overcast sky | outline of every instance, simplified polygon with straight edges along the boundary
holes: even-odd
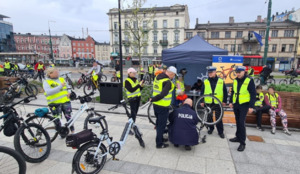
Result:
[[[112,8],[117,8],[118,4],[118,0],[0,0],[0,14],[1,14],[11,17],[10,19],[6,19],[6,21],[12,22],[14,27],[14,32],[26,33],[30,32],[36,34],[48,33],[48,21],[56,21],[50,23],[52,34],[61,35],[65,33],[71,36],[82,37],[82,28],[89,29],[89,34],[96,40],[100,42],[109,41],[108,28],[108,17],[106,13]],[[230,16],[234,16],[236,22],[254,21],[259,14],[266,18],[267,12],[268,0],[184,0],[148,0],[145,7],[153,7],[168,6],[185,3],[188,5],[190,18],[190,28],[194,28],[196,19],[199,18],[199,23],[216,22],[228,22]],[[273,0],[272,13],[278,12],[282,12],[286,10],[290,10],[294,7],[296,10],[300,8],[300,0]]]

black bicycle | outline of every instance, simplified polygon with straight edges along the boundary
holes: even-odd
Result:
[[[77,84],[77,88],[80,89],[84,84],[88,82],[89,79],[90,78],[83,73],[79,73],[81,74],[81,77],[78,79]]]
[[[72,81],[69,76],[72,72],[68,72],[68,73],[61,74],[60,76],[64,78],[68,85],[73,89],[74,89],[74,85]]]
[[[285,79],[280,80],[279,83],[280,84],[293,84],[300,85],[300,80],[295,80],[296,77],[291,75],[287,75],[286,74]]]
[[[25,103],[29,103],[31,98],[35,98],[35,96],[29,96],[15,103],[8,105],[4,105],[0,106],[0,112],[5,113],[0,118],[4,120],[0,127],[0,133],[3,129],[3,131],[6,136],[14,136],[14,146],[16,150],[24,157],[26,161],[36,163],[44,161],[49,155],[51,149],[51,145],[50,138],[46,130],[39,125],[34,123],[26,123],[23,118],[19,116],[19,115],[14,107],[15,106],[23,102]]]
[[[0,169],[1,173],[10,174],[26,174],[26,164],[24,158],[16,151],[10,148],[2,146],[0,146]]]
[[[265,84],[269,86],[269,85],[274,84],[276,84],[276,82],[274,78],[275,77],[270,75],[265,81]],[[257,77],[253,79],[255,80],[254,81],[255,85],[260,85],[261,83],[261,77]]]

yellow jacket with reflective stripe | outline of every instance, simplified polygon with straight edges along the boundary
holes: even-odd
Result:
[[[141,92],[139,87],[136,91],[132,92],[134,93],[129,92],[125,87],[126,91],[127,98],[130,98],[137,97],[141,96]],[[139,82],[137,79],[136,82],[132,82],[134,81],[130,78],[127,78],[124,82],[124,87],[125,85],[125,81],[128,81],[130,84],[132,88],[135,88],[138,84],[139,86]]]
[[[182,82],[178,80],[176,82],[176,87],[177,87],[179,83],[180,87],[180,89],[183,93],[185,90],[184,82]],[[178,96],[177,92],[176,95],[177,96]],[[177,90],[178,90],[178,89],[177,88]]]
[[[43,71],[44,64],[38,64],[38,68],[36,69],[41,70],[42,69]]]
[[[140,74],[144,74],[144,68],[140,68]]]
[[[258,98],[258,100],[256,100],[255,105],[256,106],[261,106],[263,103],[264,99],[264,95],[261,91],[260,93],[255,95],[257,96],[256,99]]]
[[[171,89],[170,89],[168,94],[162,99],[158,101],[152,103],[157,105],[160,106],[166,107],[170,106],[172,99],[172,93],[174,89],[174,85],[175,86],[169,78],[164,78],[159,80],[158,81],[156,77],[153,83],[153,92],[152,96],[155,96],[161,93],[163,88],[163,83],[167,81],[170,81],[171,85]]]
[[[149,66],[148,69],[149,72],[147,73],[152,74],[154,73],[154,67],[153,66]]]
[[[3,68],[7,69],[11,69],[11,65],[10,62],[5,62],[4,66],[5,64],[5,67]]]
[[[30,65],[26,65],[27,69],[29,70],[33,70],[33,67]]]
[[[65,103],[70,101],[70,100],[67,96],[68,94],[67,87],[66,85],[60,90],[61,91],[55,94],[49,95],[45,92],[44,94],[46,97],[48,104],[48,105],[51,104],[60,104]],[[60,85],[65,82],[64,78],[60,77],[59,80],[62,83],[57,83],[56,81],[49,79],[46,80],[46,81],[52,89],[53,88],[54,88]]]
[[[254,69],[251,67],[250,66],[248,70],[248,74],[250,77],[254,77]],[[250,75],[251,71],[253,71],[253,74]]]
[[[278,108],[278,103],[279,105],[278,100],[278,94],[276,93],[275,92],[274,96],[269,94],[268,92],[266,95],[267,96],[269,100],[269,104],[270,103],[272,107],[277,108]]]
[[[214,91],[213,93],[212,91],[210,82],[207,78],[204,82],[205,87],[204,90],[204,95],[212,95],[219,99],[222,104],[223,100],[223,94],[224,96],[223,91],[224,81],[220,78],[218,78],[218,81]],[[212,102],[212,98],[205,98],[205,103],[207,103],[211,104]],[[214,102],[215,104],[215,101]]]
[[[239,91],[239,104],[241,104],[245,103],[250,102],[250,94],[248,90],[248,86],[250,81],[250,78],[246,77]],[[235,78],[233,85],[234,94],[233,99],[233,103],[236,103],[238,92],[237,87],[238,83],[236,79]]]

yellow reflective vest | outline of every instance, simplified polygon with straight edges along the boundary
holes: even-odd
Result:
[[[204,95],[212,95],[219,99],[222,104],[223,100],[223,89],[224,81],[220,78],[218,78],[218,81],[214,91],[213,93],[212,90],[211,85],[209,80],[207,78],[204,82],[205,87],[204,90]],[[212,98],[205,98],[205,103],[211,104],[212,102]],[[215,100],[214,103],[216,103]]]
[[[185,90],[184,82],[182,82],[178,80],[176,82],[176,88],[178,83],[180,86],[180,90],[184,92]],[[176,94],[176,98],[178,95],[179,94]]]
[[[254,77],[254,69],[252,67],[249,67],[249,69],[248,69],[248,74],[250,77]],[[253,71],[253,74],[252,71]],[[251,73],[252,73],[252,74]],[[251,74],[251,75],[250,75]]]
[[[279,105],[278,98],[278,94],[276,93],[275,92],[274,96],[269,94],[268,92],[266,95],[267,96],[272,107],[277,108],[278,108],[278,103]]]
[[[137,97],[141,96],[141,93],[140,88],[139,88],[133,92],[132,93],[130,92],[125,88],[126,90],[127,98],[130,98]],[[124,86],[125,86],[125,82],[128,81],[130,84],[132,88],[135,88],[138,84],[139,86],[139,82],[137,79],[135,83],[131,78],[127,78],[124,82]]]
[[[152,103],[159,106],[167,107],[170,106],[172,99],[172,93],[174,89],[174,85],[169,78],[164,78],[159,80],[158,81],[156,77],[153,83],[153,91],[152,96],[155,96],[161,93],[163,88],[163,83],[167,81],[170,81],[171,85],[171,89],[169,91],[168,95],[167,95],[162,99],[158,101]]]
[[[154,67],[153,66],[149,66],[148,68],[148,72],[149,74],[153,74],[154,72]]]
[[[241,104],[245,103],[250,102],[250,94],[248,90],[248,86],[250,82],[250,78],[246,77],[242,85],[241,86],[240,90],[238,91],[237,87],[238,83],[236,79],[234,81],[233,86],[234,94],[233,99],[233,103],[236,103],[237,97],[239,92],[239,104]]]
[[[67,95],[68,95],[67,87],[66,85],[60,90],[61,91],[55,94],[49,95],[45,92],[44,94],[46,97],[48,104],[48,105],[51,104],[60,104],[65,103],[70,101],[70,100]],[[65,82],[64,78],[60,77],[59,80],[62,83],[59,83],[53,80],[49,79],[46,80],[46,81],[52,89],[53,88],[54,88],[60,85]]]
[[[11,65],[10,62],[5,62],[5,64],[4,68],[7,69],[11,69]]]
[[[43,70],[44,66],[44,64],[38,64],[38,68],[36,69],[40,70]]]
[[[255,103],[255,106],[261,106],[263,103],[264,99],[264,95],[261,91],[259,94],[256,94],[256,99],[257,99]]]

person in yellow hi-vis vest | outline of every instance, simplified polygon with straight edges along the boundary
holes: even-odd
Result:
[[[207,68],[208,75],[208,79],[204,80],[204,85],[202,86],[201,93],[203,95],[212,95],[219,99],[223,106],[223,107],[226,106],[228,94],[227,89],[225,83],[222,79],[217,77],[216,72],[217,67],[209,66]],[[203,101],[204,103],[201,103],[201,106],[204,107],[204,104],[209,105],[215,113],[216,120],[218,119],[221,113],[221,109],[218,104],[211,100],[207,99]],[[216,125],[218,133],[221,139],[225,138],[224,131],[223,123],[222,120]],[[208,132],[208,134],[212,134],[214,129],[214,126],[210,126]],[[213,120],[213,114],[208,115],[208,121],[212,122]]]
[[[243,66],[237,66],[236,69],[237,78],[233,81],[233,86],[231,94],[230,102],[229,106],[230,108],[234,108],[234,112],[236,121],[236,126],[237,128],[235,136],[237,137],[229,139],[229,141],[234,142],[239,142],[240,144],[237,150],[240,151],[244,151],[246,146],[246,130],[245,125],[246,117],[247,113],[252,113],[256,99],[256,94],[255,85],[253,79],[249,78],[250,77],[245,76],[245,69],[247,69]]]
[[[175,86],[171,80],[177,75],[177,70],[175,67],[171,66],[167,69],[166,73],[162,73],[158,75],[155,79],[153,83],[153,93],[151,99],[150,97],[150,101],[153,103],[154,113],[157,119],[156,122],[156,148],[165,148],[169,146],[170,145],[163,143],[168,140],[163,140],[163,135],[165,131],[166,126],[169,115],[169,106],[171,105],[172,97],[172,93],[174,89],[174,85]]]
[[[50,67],[52,68],[48,68],[46,72],[47,78],[43,83],[44,94],[46,97],[47,102],[50,109],[54,117],[61,117],[62,113],[63,113],[67,121],[71,119],[71,115],[72,109],[70,99],[69,100],[70,95],[70,91],[68,91],[68,86],[64,79],[65,78],[59,77],[59,71],[54,67]],[[73,126],[69,128],[73,134],[74,132],[74,126]]]
[[[154,68],[153,64],[150,64],[148,67],[148,72],[150,76],[150,84],[154,79]]]
[[[6,59],[4,65],[4,72],[6,75],[10,73],[8,72],[10,72],[12,67],[10,62]]]
[[[247,72],[248,76],[252,78],[254,78],[254,70],[250,65],[249,68]]]
[[[261,131],[264,131],[264,129],[263,129],[261,124],[262,118],[262,113],[268,113],[268,112],[271,107],[265,104],[264,99],[264,95],[262,91],[262,86],[260,85],[259,84],[256,88],[256,96],[255,107],[253,113],[256,114],[257,122],[257,129]]]
[[[43,78],[44,80],[45,78],[44,74],[45,68],[45,66],[41,60],[39,60],[38,64],[37,62],[34,68],[38,73],[38,75],[41,82]]]
[[[178,106],[184,102],[184,101],[187,97],[187,95],[185,93],[185,87],[183,78],[182,74],[178,74],[178,78],[175,83],[176,84],[175,88],[176,86],[176,101],[175,105]]]
[[[142,65],[140,65],[139,73],[140,77],[140,81],[142,81],[144,76],[145,71]]]
[[[139,82],[137,78],[136,77],[137,72],[134,68],[130,68],[127,70],[128,76],[124,81],[124,85],[126,92],[127,98],[130,99],[129,101],[131,112],[131,118],[132,116],[134,123],[136,120],[136,116],[139,108],[141,96],[141,91],[143,88],[143,81]]]
[[[101,80],[102,72],[101,67],[95,60],[93,63],[93,67],[86,73],[88,74],[92,74],[92,76],[93,80],[98,81],[98,84]]]

